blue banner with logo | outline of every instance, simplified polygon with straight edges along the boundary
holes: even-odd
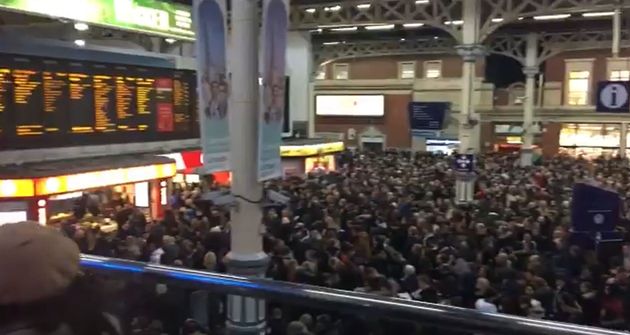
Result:
[[[199,119],[201,134],[201,143],[203,154],[203,173],[208,174],[214,172],[226,171],[230,170],[230,151],[228,107],[229,87],[227,76],[226,40],[227,34],[225,14],[225,0],[195,0],[194,5],[196,36],[197,72],[199,108]]]
[[[601,187],[592,183],[583,182],[574,184],[571,211],[571,219],[574,231],[581,232],[602,232],[613,231],[619,222],[620,208],[620,200],[619,196],[616,192]]]
[[[263,181],[282,176],[281,156],[279,148],[282,142],[283,122],[286,101],[285,100],[286,81],[285,77],[286,55],[289,22],[288,15],[288,3],[284,0],[263,0],[262,40],[262,77],[263,81],[259,114],[258,149],[258,180]]]
[[[428,131],[438,131],[444,129],[444,122],[447,114],[450,109],[450,102],[410,102],[408,106],[410,125],[411,130],[413,135],[420,136]]]

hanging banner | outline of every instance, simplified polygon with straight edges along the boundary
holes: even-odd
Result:
[[[571,220],[574,232],[607,232],[614,231],[619,222],[621,206],[620,198],[618,193],[612,190],[602,187],[594,182],[579,182],[574,185],[571,206]]]
[[[227,79],[226,50],[226,37],[225,0],[194,0],[195,25],[197,37],[196,47],[199,108],[199,118],[204,165],[202,170],[204,174],[230,170],[230,161],[229,157],[230,151],[228,105],[229,87]]]
[[[263,81],[259,114],[258,149],[258,181],[263,181],[282,176],[282,170],[280,153],[278,149],[282,143],[283,120],[285,105],[285,71],[288,25],[288,0],[263,0],[263,23],[261,44],[263,49],[261,67]]]

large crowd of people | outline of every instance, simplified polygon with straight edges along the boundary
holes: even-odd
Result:
[[[272,205],[263,209],[264,249],[270,258],[267,276],[272,279],[463,307],[494,313],[500,313],[626,330],[630,319],[630,249],[623,248],[602,257],[587,241],[576,239],[571,230],[570,202],[572,187],[579,180],[590,179],[619,193],[624,208],[630,205],[630,170],[627,160],[618,158],[587,160],[565,156],[544,160],[531,167],[520,167],[518,156],[495,154],[482,155],[476,163],[477,178],[473,202],[463,205],[455,202],[455,174],[450,156],[391,151],[382,153],[364,152],[345,152],[338,157],[339,171],[269,182],[265,187],[287,194],[291,200],[288,205]],[[77,243],[83,253],[220,272],[227,270],[224,258],[230,247],[230,210],[201,199],[202,189],[194,185],[177,187],[170,200],[170,207],[161,221],[150,222],[141,211],[122,199],[106,205],[115,209],[113,217],[119,227],[115,234],[80,228],[69,219],[59,228]],[[222,297],[205,296],[210,303],[204,316],[181,307],[183,301],[191,301],[190,294],[160,283],[149,291],[139,282],[123,289],[125,301],[142,296],[143,306],[126,306],[129,332],[135,334],[210,334],[224,322]],[[349,317],[305,309],[285,308],[272,302],[268,317],[269,334],[360,334],[378,333],[368,320],[349,321]],[[618,232],[625,239],[625,213],[623,209]]]

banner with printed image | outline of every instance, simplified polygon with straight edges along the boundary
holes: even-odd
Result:
[[[259,114],[258,149],[258,178],[260,182],[282,176],[282,167],[279,147],[282,143],[283,120],[285,105],[285,92],[286,88],[285,75],[287,39],[289,23],[288,16],[289,0],[263,0],[262,38],[261,43],[263,50],[262,54],[261,71],[263,81]]]
[[[225,16],[226,10],[225,0],[195,0],[194,5],[196,36],[197,73],[199,105],[199,118],[204,165],[202,171],[206,174],[214,172],[230,170],[230,148],[228,108],[229,86],[227,74],[227,63],[226,50],[227,28]]]

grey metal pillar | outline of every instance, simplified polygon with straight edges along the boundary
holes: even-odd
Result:
[[[266,273],[267,257],[262,248],[262,212],[256,201],[260,200],[263,191],[262,184],[258,182],[256,169],[257,143],[259,71],[258,66],[259,17],[257,0],[239,0],[238,5],[232,7],[231,18],[231,34],[228,52],[231,78],[230,123],[230,137],[233,181],[231,186],[233,194],[238,195],[231,217],[231,251],[226,257],[227,266],[230,273],[238,275],[262,277]],[[230,295],[227,300],[227,334],[265,334],[265,301],[249,297]]]
[[[534,120],[535,92],[535,80],[536,76],[539,72],[538,61],[538,37],[536,33],[532,33],[527,36],[527,46],[525,64],[523,71],[526,76],[526,83],[523,120],[523,128],[524,132],[523,137],[523,144],[521,150],[521,167],[532,166],[533,144],[535,133]]]
[[[617,8],[614,12],[613,19],[613,33],[612,50],[612,54],[613,58],[618,58],[619,56],[620,51],[621,29],[621,10]]]
[[[463,12],[462,45],[456,47],[458,54],[463,58],[462,75],[462,94],[460,108],[460,117],[459,138],[461,142],[459,152],[462,154],[475,154],[479,153],[480,147],[480,134],[479,115],[475,113],[473,100],[476,66],[477,60],[485,56],[485,48],[479,41],[481,10],[479,0],[467,0],[463,2],[464,7]],[[467,203],[473,200],[475,179],[471,176],[458,175],[456,178],[456,201],[463,203]]]
[[[620,157],[625,158],[627,157],[626,150],[627,152],[627,139],[628,123],[624,122],[621,123],[620,132],[620,138],[619,153]]]

